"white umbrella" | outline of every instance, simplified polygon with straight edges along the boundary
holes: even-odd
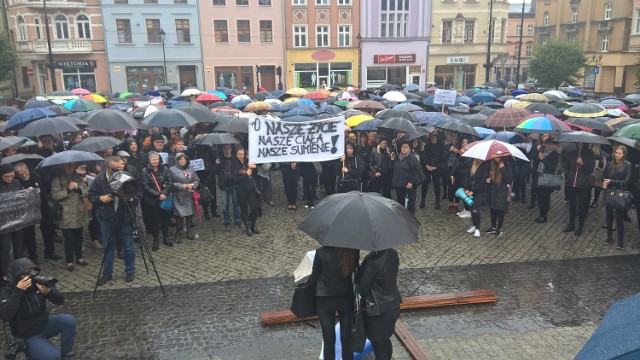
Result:
[[[274,105],[281,105],[284,103],[281,100],[277,99],[265,99],[264,102],[269,104],[273,106]]]
[[[196,96],[201,94],[203,92],[195,88],[187,88],[189,89],[185,89],[181,94],[181,96]]]
[[[561,99],[561,100],[568,99],[568,97],[564,92],[557,90],[550,90],[545,92],[544,91],[543,95],[550,95],[555,96]]]
[[[406,96],[402,93],[398,91],[389,91],[383,95],[383,98],[387,99],[387,100],[395,102],[403,102],[407,100]]]
[[[489,160],[496,157],[512,156],[529,162],[529,160],[525,154],[523,154],[521,150],[510,144],[497,140],[494,139],[490,140],[477,141],[468,145],[467,146],[462,156],[483,160]]]
[[[508,99],[504,104],[504,108],[508,108],[513,106],[513,104],[519,103],[522,101],[515,99]]]
[[[314,250],[306,253],[298,267],[294,271],[294,281],[297,282],[305,278],[306,277],[311,275],[312,271],[313,263],[315,256],[316,251]]]
[[[249,96],[242,94],[244,95],[240,95],[233,97],[233,99],[231,101],[232,104],[235,104],[243,100],[251,100]]]

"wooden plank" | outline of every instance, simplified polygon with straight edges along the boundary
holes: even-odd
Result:
[[[491,303],[497,301],[497,296],[492,290],[477,290],[475,291],[467,291],[455,293],[448,293],[432,294],[408,297],[403,298],[403,302],[400,306],[402,310],[426,308],[460,305],[470,304]],[[260,315],[261,325],[267,325],[288,323],[312,320],[316,320],[317,316],[302,318],[298,318],[289,310],[281,310],[283,311],[265,312]]]
[[[397,338],[400,342],[406,349],[414,360],[428,360],[429,358],[427,353],[413,336],[400,319],[397,319],[395,326],[395,330],[394,332]]]

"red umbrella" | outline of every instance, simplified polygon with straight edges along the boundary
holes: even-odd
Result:
[[[326,100],[328,96],[324,91],[320,90],[316,90],[303,95],[303,98],[313,100],[317,100],[321,101],[322,100]]]
[[[532,113],[530,110],[510,107],[511,108],[507,108],[501,109],[497,111],[488,117],[485,121],[485,126],[492,128],[514,128],[519,124],[528,116]]]
[[[196,101],[203,102],[207,102],[222,101],[222,98],[214,94],[208,93],[203,93],[197,97],[196,100]]]

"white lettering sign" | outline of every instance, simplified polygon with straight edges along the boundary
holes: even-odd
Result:
[[[462,64],[469,63],[469,56],[456,56],[452,57],[447,57],[446,61],[448,65],[449,64]]]
[[[158,153],[161,158],[162,162],[164,165],[168,165],[168,161],[169,155],[167,152],[160,152]]]
[[[204,161],[203,159],[193,159],[195,160],[190,160],[190,165],[194,170],[195,171],[201,171],[205,170],[205,166]]]
[[[435,91],[434,104],[449,105],[455,105],[457,94],[456,90],[445,90],[439,89]]]
[[[345,139],[344,128],[345,120],[343,116],[327,119],[304,122],[290,122],[274,120],[252,114],[249,120],[249,161],[253,163],[284,162],[318,162],[336,159],[340,158],[344,153]]]

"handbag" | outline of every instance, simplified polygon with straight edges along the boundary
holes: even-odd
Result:
[[[554,174],[540,173],[538,177],[537,187],[542,188],[557,190],[561,188],[564,183],[563,175]]]
[[[160,208],[163,210],[168,211],[172,211],[173,209],[173,195],[171,192],[167,197],[167,198],[161,201],[160,204]]]
[[[366,335],[364,307],[361,304],[361,300],[360,296],[356,290],[355,282],[354,285],[354,290],[355,308],[352,320],[351,329],[350,339],[350,343],[351,351],[357,353],[363,353],[365,345],[367,336]]]
[[[213,196],[210,190],[205,186],[201,186],[197,189],[200,194],[200,202],[204,204],[208,204],[213,200]]]
[[[304,318],[312,316],[317,315],[316,304],[315,286],[307,282],[307,283],[296,284],[294,291],[290,308],[291,312],[299,318]]]
[[[63,213],[63,205],[61,201],[55,201],[52,199],[50,195],[47,198],[47,202],[50,212],[51,220],[54,222],[58,222],[62,219]]]
[[[627,211],[631,206],[632,200],[632,196],[630,192],[625,190],[619,189],[605,189],[604,192],[604,203],[606,207],[616,210]]]

